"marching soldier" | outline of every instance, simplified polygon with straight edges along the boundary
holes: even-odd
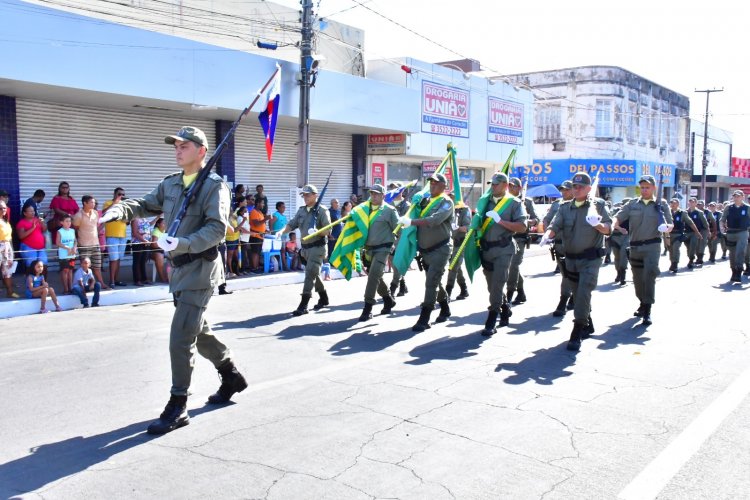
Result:
[[[575,298],[574,325],[566,350],[579,351],[582,340],[595,331],[591,318],[591,295],[597,284],[599,271],[605,253],[603,237],[611,231],[611,220],[603,199],[588,198],[591,188],[591,177],[586,173],[577,173],[571,180],[574,192],[574,199],[561,205],[545,237],[554,239],[559,233],[562,237],[566,255],[565,262],[568,277],[571,282]]]
[[[613,230],[611,234],[608,238],[610,247],[614,255],[614,263],[617,274],[614,282],[624,286],[628,264],[628,250],[630,237],[627,233],[629,222],[625,221],[619,229]],[[630,198],[623,198],[622,203],[612,211],[610,216],[614,217],[621,208],[630,201]]]
[[[729,256],[732,273],[730,282],[741,282],[742,267],[747,249],[748,241],[748,228],[750,228],[750,205],[744,202],[744,193],[740,190],[733,191],[733,204],[728,205],[724,210],[721,219],[721,224],[726,235],[727,245],[729,252]]]
[[[384,202],[385,189],[383,185],[376,184],[369,189],[369,223],[367,237],[364,248],[364,261],[368,263],[367,276],[367,283],[364,296],[365,304],[359,321],[365,321],[372,318],[372,309],[375,302],[376,291],[383,299],[384,307],[381,314],[389,314],[396,303],[383,279],[385,269],[388,257],[393,246],[395,239],[393,232],[398,223],[398,216],[395,208]]]
[[[688,253],[689,261],[687,266],[690,270],[694,267],[702,267],[703,263],[703,258],[705,246],[709,236],[709,224],[702,210],[697,207],[698,203],[697,198],[691,197],[688,202],[688,208],[687,213],[695,225],[698,229],[699,234],[688,235]]]
[[[518,250],[516,241],[513,237],[513,233],[526,231],[527,214],[520,200],[506,193],[508,186],[508,176],[503,173],[495,173],[491,181],[491,200],[487,207],[489,210],[483,216],[483,225],[488,217],[491,222],[479,241],[480,247],[481,263],[487,284],[490,302],[488,315],[482,335],[489,336],[497,332],[495,325],[499,313],[500,319],[498,326],[507,326],[512,314],[510,304],[503,292],[508,279],[512,258]]]
[[[526,230],[513,235],[516,241],[518,249],[511,262],[511,266],[509,272],[507,288],[507,300],[515,305],[521,304],[526,302],[526,297],[523,285],[524,279],[520,271],[520,265],[522,264],[526,246],[530,243],[529,227],[534,227],[539,221],[535,209],[534,201],[529,198],[521,199],[528,217]],[[508,191],[514,196],[520,199],[522,187],[522,182],[518,177],[509,178]],[[514,300],[513,297],[515,292],[518,292]]]
[[[310,241],[301,244],[300,257],[305,266],[305,277],[300,305],[291,313],[296,317],[308,313],[308,304],[311,298],[313,286],[319,295],[319,299],[313,309],[317,311],[329,305],[329,299],[320,276],[321,267],[327,255],[327,238],[330,230],[321,233]],[[300,207],[294,217],[289,220],[285,228],[275,234],[276,239],[281,239],[283,234],[299,229],[304,237],[331,223],[328,210],[321,205],[317,205],[318,193],[316,186],[309,184],[302,188],[301,196],[303,197],[304,205]]]
[[[722,210],[717,203],[713,201],[709,203],[708,208],[710,215],[713,219],[716,231],[716,237],[711,240],[708,245],[709,251],[709,262],[714,263],[716,262],[716,254],[720,244],[723,248],[725,247],[724,238],[725,236],[721,227],[721,222]]]
[[[710,253],[710,247],[712,242],[716,241],[718,233],[718,226],[708,207],[707,208],[704,200],[698,200],[697,208],[702,211],[708,223],[709,231],[708,237],[703,239],[701,242],[702,246],[702,250],[700,257],[701,265],[704,265],[703,256],[705,253],[706,248],[709,248],[709,255]]]
[[[393,274],[390,286],[390,291],[392,296],[403,296],[408,293],[408,289],[406,285],[404,277],[400,273],[394,266],[391,266]],[[405,191],[403,191],[392,201],[399,217],[402,217],[408,214],[411,206],[411,204],[405,197]],[[402,187],[401,182],[393,182],[389,184],[388,189],[390,190]],[[398,288],[398,293],[395,292]]]
[[[559,271],[561,275],[560,301],[557,307],[552,314],[556,317],[561,317],[565,315],[566,310],[574,310],[574,300],[571,283],[567,276],[567,272],[565,268],[565,252],[562,237],[558,236],[554,240],[551,250],[553,258],[556,262]],[[561,205],[566,202],[570,201],[573,197],[572,185],[570,181],[566,180],[561,185],[559,189],[563,197],[554,201],[544,219],[542,230],[546,230],[550,225]]]
[[[462,201],[454,205],[455,212],[452,224],[452,231],[453,251],[449,260],[451,262],[464,240],[468,229],[471,223],[471,210]],[[462,269],[463,259],[463,252],[453,269],[448,271],[447,283],[445,290],[450,300],[450,298],[454,285],[457,279],[461,291],[455,300],[463,300],[469,296],[466,280]],[[451,195],[452,200],[454,195]]]
[[[633,274],[635,293],[641,304],[633,316],[642,317],[642,324],[646,326],[652,324],[650,315],[652,306],[655,301],[655,282],[659,272],[660,249],[662,240],[661,233],[668,232],[672,229],[672,216],[666,201],[655,196],[656,181],[652,175],[643,175],[639,181],[641,196],[624,205],[615,217],[613,229],[617,229],[622,222],[630,221],[628,233],[630,237],[630,263]]]
[[[689,227],[697,238],[701,237],[700,233],[690,217],[686,211],[680,208],[678,199],[672,198],[670,201],[670,208],[673,221],[673,229],[669,232],[670,244],[670,259],[671,263],[669,271],[675,275],[678,271],[678,267],[680,256],[680,249],[683,242],[687,245],[688,236],[687,229]]]
[[[447,183],[447,178],[442,174],[436,173],[427,179],[430,183],[430,197],[421,201],[419,218],[410,219],[407,215],[399,218],[398,223],[406,227],[413,225],[417,227],[417,240],[420,258],[426,274],[425,293],[418,322],[412,327],[412,331],[421,332],[430,327],[429,320],[436,301],[440,304],[440,312],[435,323],[445,322],[452,315],[448,303],[448,297],[441,283],[451,252],[451,223],[454,212],[453,202],[444,193]]]

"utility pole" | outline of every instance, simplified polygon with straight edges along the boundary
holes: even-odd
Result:
[[[300,65],[300,77],[299,81],[300,87],[298,136],[297,177],[297,183],[299,187],[309,183],[309,162],[310,156],[309,133],[310,99],[311,76],[313,63],[312,45],[313,35],[313,5],[312,0],[301,0],[302,7],[301,16],[302,27],[300,48],[301,52]]]
[[[702,155],[702,164],[701,187],[701,193],[700,198],[706,200],[706,172],[708,164],[708,150],[707,146],[708,140],[708,127],[709,105],[709,101],[710,93],[723,91],[723,87],[722,89],[717,89],[695,90],[695,92],[699,92],[706,93],[706,109],[704,123],[704,145]]]

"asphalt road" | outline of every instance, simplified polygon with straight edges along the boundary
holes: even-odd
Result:
[[[750,351],[747,322],[748,284],[729,286],[727,262],[659,278],[651,328],[640,327],[631,315],[637,304],[631,283],[612,286],[613,266],[602,267],[592,313],[597,330],[576,355],[565,350],[573,314],[561,319],[550,316],[558,300],[559,279],[547,254],[535,250],[524,264],[529,302],[514,308],[510,326],[489,339],[479,335],[486,313],[487,298],[484,278],[478,275],[468,300],[452,302],[452,319],[417,335],[409,329],[417,319],[423,278],[418,272],[408,273],[409,295],[399,299],[393,315],[357,324],[365,280],[328,282],[333,308],[294,319],[289,313],[299,301],[300,284],[248,290],[212,299],[208,314],[218,336],[233,348],[235,359],[252,385],[227,407],[204,407],[205,398],[219,386],[216,372],[205,359],[197,359],[189,403],[191,425],[159,438],[147,436],[144,427],[162,411],[170,389],[167,338],[173,308],[169,302],[107,307],[0,320],[0,387],[3,403],[0,418],[0,496],[54,499],[88,498],[449,499],[750,498],[750,398]]]

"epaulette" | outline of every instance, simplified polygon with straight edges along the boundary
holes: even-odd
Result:
[[[172,173],[164,177],[164,179],[167,179],[172,177],[177,176],[182,174],[182,171],[178,171],[173,173]]]

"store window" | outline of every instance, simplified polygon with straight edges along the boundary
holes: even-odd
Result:
[[[610,100],[598,99],[596,101],[596,112],[595,135],[599,138],[612,137],[612,129],[611,108],[612,104]]]

